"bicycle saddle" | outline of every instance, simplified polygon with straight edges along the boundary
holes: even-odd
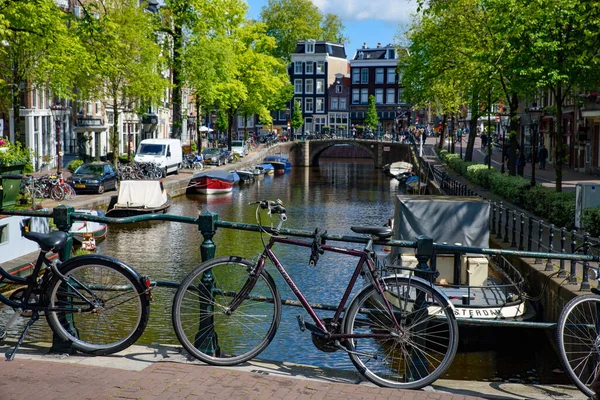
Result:
[[[386,226],[351,226],[351,230],[356,233],[363,234],[367,234],[376,236],[381,239],[387,239],[393,235],[393,228]]]
[[[24,237],[37,243],[40,247],[42,251],[49,251],[53,249],[57,250],[63,247],[67,239],[67,233],[60,231],[53,231],[55,232],[46,233],[28,232],[23,234]]]

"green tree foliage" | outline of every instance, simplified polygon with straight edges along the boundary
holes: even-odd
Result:
[[[267,34],[275,38],[277,46],[273,51],[273,55],[286,60],[290,60],[290,54],[294,52],[297,41],[306,39],[325,40],[343,43],[348,40],[343,34],[344,27],[339,17],[331,14],[324,14],[309,0],[269,0],[267,5],[262,8],[260,17],[267,27]]]
[[[377,128],[379,124],[379,120],[377,115],[377,111],[375,101],[375,96],[370,94],[368,101],[368,107],[366,112],[364,124],[370,129],[368,130],[373,130]]]
[[[294,105],[290,122],[290,126],[292,130],[292,137],[295,137],[295,132],[299,129],[304,125],[304,121],[299,101],[294,101]]]
[[[161,100],[169,83],[161,74],[165,67],[160,46],[156,41],[155,28],[151,15],[138,6],[136,0],[115,0],[111,2],[104,2],[100,8],[93,2],[84,9],[85,15],[80,25],[80,34],[87,49],[95,58],[93,73],[88,76],[87,85],[90,95],[102,101],[106,101],[106,106],[113,109],[115,122],[111,136],[115,166],[118,160],[118,149],[120,140],[119,129],[119,115],[123,111],[142,113],[142,103],[156,104]]]

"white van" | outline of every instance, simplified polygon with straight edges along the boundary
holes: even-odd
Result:
[[[246,142],[243,140],[232,140],[231,145],[231,149],[232,153],[236,153],[243,157],[247,155],[248,153],[248,148]]]
[[[159,165],[159,166],[163,172],[163,177],[164,177],[171,172],[178,174],[182,161],[182,150],[181,141],[178,139],[145,139],[140,142],[134,161],[140,163],[146,163],[153,162]]]

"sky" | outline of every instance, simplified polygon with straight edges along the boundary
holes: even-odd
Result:
[[[399,31],[404,31],[411,21],[411,14],[416,12],[417,5],[416,0],[310,0],[324,13],[330,13],[338,15],[345,27],[344,35],[350,39],[346,44],[346,53],[350,60],[354,54],[366,41],[367,47],[374,48],[379,43],[385,45],[397,42],[395,38]],[[249,6],[249,17],[258,19],[262,7],[267,5],[267,0],[246,0]]]

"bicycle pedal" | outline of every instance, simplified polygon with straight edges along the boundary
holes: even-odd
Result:
[[[304,332],[306,329],[306,325],[304,319],[301,315],[298,315],[297,318],[298,323],[300,331]]]

